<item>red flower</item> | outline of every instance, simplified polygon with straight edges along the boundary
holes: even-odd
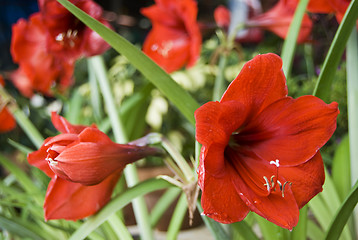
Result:
[[[226,28],[229,26],[230,22],[230,12],[225,6],[221,5],[214,10],[214,17],[216,24],[220,27]]]
[[[286,38],[291,23],[298,3],[294,0],[279,0],[279,2],[269,10],[262,14],[252,18],[248,20],[246,25],[249,27],[257,27],[265,29],[270,31],[282,38]],[[306,13],[302,21],[300,30],[297,41],[299,43],[306,42],[311,32],[312,26],[312,22]]]
[[[1,106],[1,100],[0,103],[0,133],[6,132],[10,131],[15,128],[16,124],[16,122],[14,118],[5,106]],[[3,78],[1,74],[0,77],[0,85],[3,86],[4,86],[5,83]]]
[[[35,13],[30,18],[28,22],[21,18],[13,27],[12,32],[11,52],[14,61],[20,64],[19,69],[12,74],[11,78],[15,85],[25,97],[31,97],[34,91],[37,91],[47,95],[51,95],[51,88],[57,83],[60,90],[63,90],[69,86],[72,82],[72,76],[74,68],[74,60],[67,61],[63,61],[59,59],[49,51],[46,46],[47,40],[47,31],[43,23],[40,13]]]
[[[313,197],[322,190],[322,186],[324,182],[324,170],[323,163],[319,150],[332,135],[336,127],[336,117],[339,112],[337,103],[326,104],[318,98],[313,96],[303,96],[297,99],[293,99],[287,96],[287,89],[282,69],[282,61],[277,55],[271,54],[258,55],[246,64],[238,76],[230,85],[220,101],[206,103],[195,112],[196,124],[196,138],[203,146],[201,150],[200,163],[198,170],[199,178],[199,185],[202,190],[201,204],[204,210],[204,214],[222,223],[230,223],[243,220],[250,210],[280,226],[291,230],[298,222],[299,210]]]
[[[113,143],[107,136],[96,128],[70,124],[67,120],[54,113],[52,115],[52,121],[57,130],[61,131],[60,135],[46,139],[44,143],[39,150],[29,154],[28,159],[30,164],[39,168],[52,178],[47,190],[44,206],[46,220],[64,218],[62,219],[73,220],[82,219],[95,213],[105,205],[110,199],[114,187],[122,171],[126,165],[146,156],[159,153],[156,149],[131,145],[126,145]]]
[[[87,27],[59,3],[55,0],[39,0],[40,11],[42,15],[42,19],[44,26],[48,32],[47,42],[49,51],[50,51],[58,57],[65,59],[76,59],[80,57],[86,57],[101,54],[110,47],[96,32]],[[108,22],[101,18],[102,14],[102,8],[92,0],[69,0],[72,3],[95,19],[108,26],[110,26]]]
[[[196,21],[197,11],[197,6],[195,1],[191,0],[156,0],[156,5],[141,9],[141,13],[147,17],[152,21],[152,29],[149,33],[143,45],[143,51],[159,65],[165,69],[169,73],[179,69],[185,65],[190,66],[194,65],[199,57],[201,48],[201,36],[199,27]]]

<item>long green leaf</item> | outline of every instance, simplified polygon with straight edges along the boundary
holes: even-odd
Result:
[[[27,238],[37,240],[41,240],[46,239],[46,236],[42,236],[41,229],[36,229],[40,227],[17,218],[12,217],[11,219],[7,218],[6,216],[0,215],[0,229],[5,229],[11,233],[17,236],[24,237],[22,238]]]
[[[306,7],[308,3],[308,0],[301,0],[299,2],[295,12],[293,20],[291,24],[286,38],[283,45],[281,56],[283,60],[283,69],[287,79],[288,78],[289,78],[292,65],[293,58],[296,47],[297,39],[300,30],[303,17],[305,13]]]
[[[188,208],[188,204],[186,198],[186,196],[183,192],[177,203],[170,222],[167,233],[167,240],[176,240],[179,232],[182,225],[185,214],[186,213]]]
[[[354,186],[351,191],[347,197],[344,201],[341,207],[331,222],[325,237],[326,240],[331,240],[338,239],[343,229],[354,209],[358,201],[358,181]]]
[[[202,218],[204,222],[209,229],[212,234],[215,238],[215,240],[229,240],[230,238],[226,231],[223,228],[220,223],[219,223],[208,217],[204,215],[201,215]],[[197,207],[200,212],[203,212],[203,210],[201,206],[200,201],[197,202]]]
[[[91,17],[68,1],[64,0],[57,0],[66,8],[85,24],[96,32],[110,45],[118,52],[123,55],[149,80],[169,99],[192,124],[194,124],[194,112],[199,106],[197,102],[182,88],[161,68],[148,57],[139,49],[122,37],[96,20]]]
[[[358,181],[358,148],[356,147],[358,143],[358,93],[358,70],[357,66],[358,60],[358,32],[354,28],[348,40],[347,47],[347,97],[348,111],[349,141],[350,149],[349,147],[350,155],[350,163],[351,183]],[[352,214],[354,215],[355,225],[356,230],[358,230],[358,211],[356,211]]]
[[[256,234],[255,234],[250,226],[244,221],[239,221],[241,222],[232,223],[231,225],[235,231],[236,231],[240,234],[239,235],[243,237],[243,239],[257,240],[259,239]]]
[[[344,50],[350,34],[355,24],[358,17],[358,0],[352,0],[340,25],[337,31],[325,60],[323,67],[318,79],[313,95],[314,95],[326,101],[329,100],[330,92],[331,85],[337,68]]]
[[[146,194],[153,191],[173,186],[166,181],[161,179],[149,179],[151,180],[144,181],[133,187],[128,189],[123,193],[113,199],[103,208],[95,215],[91,217],[75,231],[69,240],[77,240],[86,238],[87,236],[99,226],[118,210],[122,208],[132,201],[135,198]]]

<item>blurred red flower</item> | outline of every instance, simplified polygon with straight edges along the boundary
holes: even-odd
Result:
[[[297,6],[297,0],[279,0],[277,4],[273,6],[270,10],[260,15],[251,18],[245,23],[249,27],[256,27],[265,29],[274,33],[282,38],[286,38],[291,23]],[[305,14],[302,21],[300,31],[297,40],[298,44],[307,41],[311,32],[312,28],[312,22],[308,15]]]
[[[12,115],[5,106],[2,105],[1,100],[0,103],[0,133],[2,133],[10,131],[16,127],[16,122],[13,116]],[[0,77],[0,85],[2,86],[6,85],[5,84],[4,80],[1,74]]]
[[[25,97],[31,97],[35,91],[47,95],[52,95],[52,88],[56,86],[58,90],[62,91],[72,84],[73,80],[72,76],[73,74],[75,61],[81,57],[86,57],[100,54],[107,50],[109,46],[99,35],[84,25],[55,0],[39,0],[40,12],[35,13],[30,17],[28,21],[21,19],[12,27],[11,53],[14,61],[19,64],[19,69],[13,73],[11,77],[15,85]],[[80,0],[72,0],[73,3],[93,17],[99,20],[106,25],[109,26],[107,22],[101,19],[102,10],[97,4],[92,1]]]
[[[86,26],[64,7],[55,0],[39,0],[40,13],[42,14],[42,20],[48,33],[47,42],[49,52],[50,50],[55,56],[66,60],[69,59],[76,59],[80,57],[87,57],[101,54],[111,47],[95,32]],[[98,4],[91,0],[70,0],[70,2],[88,14],[108,27],[110,27],[109,23],[102,18],[102,9]]]
[[[51,179],[46,195],[44,206],[46,220],[55,219],[60,219],[75,220],[84,218],[95,213],[105,205],[110,199],[114,187],[122,171],[126,165],[149,155],[154,155],[159,152],[154,148],[120,144],[113,143],[106,135],[93,126],[91,127],[71,124],[64,118],[54,113],[52,115],[52,121],[57,130],[62,133],[57,136],[47,138],[44,142],[40,149],[28,155],[28,160],[30,164],[37,167],[46,173]]]
[[[282,60],[276,54],[264,54],[256,57],[244,65],[243,69],[237,77],[230,85],[219,102],[208,102],[195,111],[196,125],[196,138],[202,146],[198,171],[199,178],[199,185],[202,190],[201,204],[204,210],[203,214],[221,223],[230,223],[243,220],[250,210],[283,228],[291,229],[297,224],[299,216],[299,210],[313,197],[321,191],[325,179],[323,162],[319,150],[328,140],[336,129],[336,118],[339,112],[337,103],[326,104],[318,98],[313,96],[303,96],[296,99],[287,96],[287,90],[285,78],[282,69]]]
[[[228,9],[224,6],[223,5],[219,5],[214,11],[214,17],[216,24],[220,27],[226,28],[229,26],[230,22],[230,13],[229,9]]]
[[[156,5],[141,9],[141,13],[150,19],[152,23],[152,29],[149,33],[143,45],[143,51],[159,65],[169,73],[177,70],[181,68],[185,65],[189,66],[193,66],[199,57],[201,49],[202,40],[198,24],[196,21],[197,13],[197,6],[195,1],[191,0],[156,0]]]
[[[340,23],[341,22],[348,7],[351,1],[349,0],[310,0],[306,10],[312,13],[328,13],[326,14],[334,13],[338,22]],[[357,30],[358,28],[358,20],[357,22]]]
[[[50,88],[57,84],[59,89],[63,90],[69,86],[72,82],[72,76],[74,68],[74,60],[64,61],[59,59],[49,51],[46,46],[47,38],[47,31],[43,23],[40,13],[35,13],[30,18],[28,22],[21,18],[13,27],[12,32],[11,53],[14,61],[19,63],[19,69],[14,72],[11,77],[14,84],[24,96],[31,97],[35,91],[40,92],[46,95],[52,95]]]

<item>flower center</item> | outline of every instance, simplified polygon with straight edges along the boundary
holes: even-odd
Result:
[[[67,32],[64,32],[60,33],[55,37],[56,41],[63,45],[64,44],[66,44],[70,46],[71,48],[75,46],[76,41],[78,37],[78,30],[76,30],[68,29]]]
[[[287,181],[282,184],[278,179],[278,170],[280,165],[278,159],[274,160],[276,161],[270,161],[270,164],[276,166],[276,175],[272,175],[269,181],[266,176],[263,176],[265,182],[264,186],[266,186],[267,190],[270,194],[271,191],[276,191],[276,188],[278,184],[282,195],[283,198],[284,196],[284,191],[287,184],[289,184],[291,187],[292,183],[288,181]]]

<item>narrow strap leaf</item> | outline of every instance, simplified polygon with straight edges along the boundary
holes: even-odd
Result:
[[[331,85],[337,68],[340,61],[347,42],[351,32],[355,24],[358,17],[358,0],[352,0],[340,25],[337,31],[325,60],[315,88],[313,94],[314,95],[326,101],[329,100],[330,92]]]
[[[197,102],[181,87],[161,68],[148,57],[139,49],[118,34],[91,17],[68,1],[64,0],[57,0],[60,3],[90,28],[95,31],[110,45],[119,53],[123,55],[150,81],[174,104],[187,119],[190,123],[195,124],[194,116],[194,112],[199,106]]]

